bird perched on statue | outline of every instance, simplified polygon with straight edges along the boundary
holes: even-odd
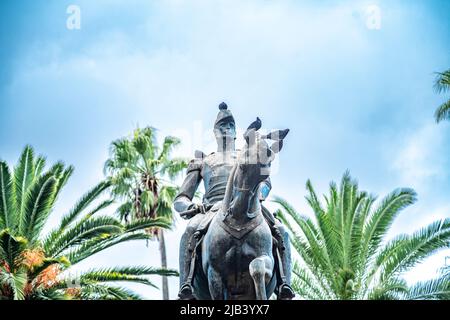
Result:
[[[260,129],[262,125],[262,123],[259,117],[257,117],[255,121],[251,123],[249,127],[246,129],[249,130],[254,129],[256,131]]]

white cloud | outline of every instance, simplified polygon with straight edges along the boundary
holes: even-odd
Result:
[[[448,153],[445,152],[444,136],[445,138],[445,130],[449,129],[442,126],[439,126],[434,123],[428,122],[416,131],[408,131],[407,135],[403,136],[402,140],[391,147],[395,148],[401,146],[396,152],[393,161],[392,168],[399,176],[402,182],[415,188],[422,190],[427,187],[431,187],[430,181],[434,179],[442,179],[447,177],[448,171],[446,167]]]

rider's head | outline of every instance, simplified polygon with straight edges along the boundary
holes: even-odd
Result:
[[[236,132],[235,121],[233,115],[224,102],[219,105],[219,112],[216,120],[214,126],[214,132],[218,146],[218,150],[227,150],[234,149],[234,144],[236,137]]]

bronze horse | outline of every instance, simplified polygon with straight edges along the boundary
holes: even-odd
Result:
[[[275,290],[276,284],[275,266],[276,258],[271,231],[263,216],[260,202],[255,191],[260,182],[269,176],[271,163],[283,145],[283,140],[289,130],[274,131],[267,135],[261,135],[258,131],[260,124],[256,126],[251,125],[244,135],[246,143],[240,154],[237,164],[233,168],[228,180],[224,199],[217,208],[217,212],[212,220],[207,232],[196,248],[199,258],[196,262],[196,272],[192,284],[199,299],[229,300],[242,300],[251,299],[264,300],[269,298]],[[266,141],[268,139],[276,141],[269,147]]]

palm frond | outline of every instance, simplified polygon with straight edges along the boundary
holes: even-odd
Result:
[[[99,284],[94,283],[90,284],[84,284],[81,288],[81,292],[80,297],[84,300],[141,300],[142,298],[141,296],[128,289],[104,284]]]
[[[12,235],[9,229],[4,229],[0,231],[0,245],[1,251],[0,249],[1,256],[0,254],[0,259],[6,262],[9,269],[13,273],[16,269],[16,261],[19,256],[23,250],[27,247],[28,241],[24,237],[16,236]]]
[[[305,197],[308,203],[313,210],[320,232],[324,242],[324,246],[326,247],[328,251],[335,252],[330,257],[333,261],[333,263],[342,264],[339,260],[343,256],[338,253],[342,253],[342,245],[339,239],[339,235],[334,225],[333,217],[335,213],[331,205],[326,212],[318,198],[310,180],[308,180],[306,184],[308,195]]]
[[[42,176],[34,183],[29,192],[30,192],[25,203],[25,209],[22,216],[20,218],[19,233],[27,238],[30,243],[34,243],[38,240],[41,231],[50,213],[52,207],[51,206],[54,198],[57,185],[57,180],[51,171]]]
[[[436,78],[434,86],[435,89],[437,93],[446,92],[450,90],[450,69],[440,73],[442,72],[440,72],[436,74]],[[443,120],[449,120],[450,118],[450,100],[448,100],[438,107],[438,108],[435,112],[435,119],[437,123],[441,122]]]
[[[3,229],[10,228],[15,229],[17,217],[14,209],[13,194],[13,187],[11,174],[9,170],[8,166],[6,162],[0,161],[0,230]]]
[[[435,90],[439,93],[448,91],[449,89],[450,91],[450,69],[443,72],[440,72],[436,73],[436,77],[434,86]]]
[[[170,229],[171,227],[171,221],[166,218],[162,217],[159,217],[155,218],[145,218],[134,221],[128,224],[127,224],[125,228],[126,232],[132,232],[142,230],[149,228],[157,228]]]
[[[166,159],[163,163],[161,167],[160,172],[162,175],[167,174],[170,179],[175,179],[183,170],[187,168],[189,162],[190,161],[184,158],[173,158],[171,159]]]
[[[14,181],[13,186],[14,193],[16,205],[17,215],[19,217],[23,217],[24,213],[28,190],[30,189],[35,177],[34,151],[31,146],[27,145],[24,149],[20,157],[17,165],[14,170],[13,181]]]
[[[40,287],[39,288],[35,288],[27,297],[28,300],[69,300],[70,298],[65,292],[64,290],[56,289],[52,287],[48,288],[44,288]]]
[[[284,216],[283,211],[278,211],[276,216],[286,223],[285,224],[293,235],[291,238],[291,242],[294,249],[295,249],[311,271],[318,276],[323,287],[337,287],[336,279],[330,259],[325,247],[323,245],[323,240],[321,243],[318,238],[318,232],[309,218],[301,216],[292,206],[280,197],[275,197],[274,202],[278,203],[283,208],[284,212],[290,216],[294,221],[296,225],[302,232],[300,235],[296,230],[288,221]]]
[[[59,227],[60,231],[64,229],[70,224],[94,201],[107,189],[110,187],[111,183],[108,181],[102,181],[95,186],[81,197],[74,206],[68,214],[63,217],[61,223]]]
[[[45,238],[43,244],[44,249],[48,252],[52,252],[52,247],[57,240],[61,235],[83,212],[85,210],[110,186],[110,182],[106,181],[102,181],[86,193],[80,198],[72,209],[63,217],[59,226],[51,231]],[[105,200],[96,207],[85,216],[85,219],[90,217],[97,212],[109,206],[114,201],[110,200]]]
[[[438,108],[435,112],[435,118],[437,123],[438,123],[444,120],[449,120],[450,118],[450,100],[448,100],[438,107]]]
[[[41,175],[46,164],[46,159],[44,156],[40,155],[41,156],[38,156],[35,162],[35,178],[40,176]]]
[[[8,287],[13,293],[13,300],[25,300],[25,287],[27,283],[27,277],[26,273],[22,271],[14,273],[3,270],[0,269],[0,284]]]
[[[151,286],[155,288],[159,288],[143,276],[155,275],[170,276],[176,276],[179,274],[174,270],[162,269],[149,267],[139,266],[135,266],[133,267],[121,267],[98,269],[93,269],[86,272],[81,275],[81,282],[87,282],[91,281],[98,282],[108,282],[125,281],[139,283]]]
[[[49,243],[46,249],[46,254],[52,257],[57,257],[65,251],[71,248],[71,247],[79,245],[85,242],[98,237],[107,237],[114,234],[120,234],[123,230],[123,225],[117,220],[108,216],[101,216],[97,217],[92,217],[89,219],[81,221],[72,227],[67,228],[64,232],[51,243]]]
[[[178,138],[171,136],[166,136],[164,140],[162,149],[158,157],[156,158],[160,161],[163,162],[164,159],[168,158],[168,157],[173,149],[175,147],[181,143],[181,140]]]
[[[72,166],[70,166],[62,170],[57,178],[58,180],[54,200],[55,202],[57,198],[63,188],[67,183],[69,178],[71,177],[74,171],[74,167]]]
[[[159,268],[144,266],[126,266],[124,267],[117,267],[98,269],[92,269],[86,272],[92,274],[114,274],[114,273],[127,275],[142,276],[158,275],[171,276],[179,276],[178,272],[175,270]]]
[[[298,263],[294,263],[292,271],[294,276],[293,285],[294,291],[301,297],[311,300],[328,300],[332,298],[327,290],[325,290],[317,280],[306,268],[302,268]]]
[[[120,220],[127,222],[128,222],[128,219],[132,212],[133,208],[133,204],[129,201],[126,201],[120,205],[117,209],[116,212]]]
[[[450,277],[443,276],[436,279],[426,281],[417,283],[410,288],[405,295],[405,299],[410,300],[450,300]]]
[[[81,276],[82,282],[83,283],[89,282],[94,283],[117,282],[126,282],[137,283],[147,285],[157,289],[159,288],[149,280],[143,277],[131,275],[116,273],[100,272],[93,272],[95,271],[86,273]]]
[[[383,238],[395,219],[402,209],[412,204],[416,201],[416,194],[414,190],[406,188],[404,189],[399,189],[395,190],[385,197],[377,209],[371,213],[363,230],[363,237],[362,254],[367,258],[372,256],[378,248]]]
[[[368,294],[367,299],[372,300],[397,300],[402,299],[402,296],[408,291],[408,287],[406,281],[397,278],[395,279],[391,279],[382,283],[371,290]]]
[[[377,258],[377,265],[381,272],[381,280],[388,279],[402,272],[407,271],[438,250],[450,247],[450,217],[441,221],[437,221],[423,228],[409,236],[401,236],[389,242],[381,252]]]
[[[105,250],[111,247],[119,244],[125,242],[136,240],[148,240],[152,238],[152,236],[148,234],[144,233],[123,233],[123,234],[107,236],[105,237],[98,237],[85,242],[81,245],[68,251],[66,255],[67,259],[73,264],[79,263],[85,259],[88,258],[97,253]]]

